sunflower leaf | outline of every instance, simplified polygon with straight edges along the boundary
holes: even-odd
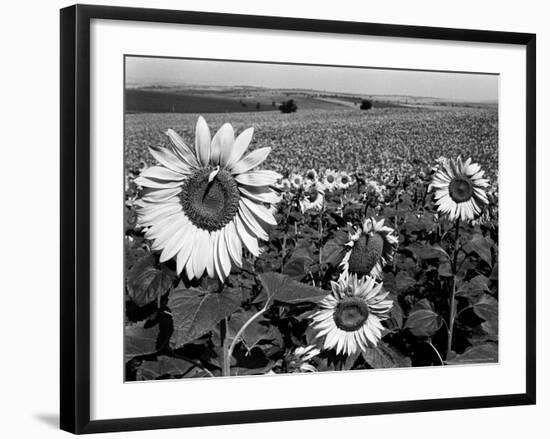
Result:
[[[411,360],[389,345],[380,340],[376,348],[367,348],[367,350],[362,353],[364,359],[374,369],[382,368],[411,367]]]
[[[404,271],[400,271],[395,277],[395,289],[397,293],[401,293],[407,290],[415,285],[416,281],[408,272]]]
[[[395,296],[393,297],[390,296],[393,301],[393,305],[390,311],[390,319],[385,322],[391,330],[401,329],[403,325],[404,315],[403,311],[397,300]]]
[[[339,265],[343,258],[344,254],[344,249],[343,244],[339,243],[337,239],[331,239],[325,243],[322,249],[322,262],[335,266]]]
[[[298,282],[291,279],[286,275],[273,272],[260,274],[259,278],[264,289],[267,301],[278,301],[286,303],[293,304],[304,302],[319,302],[330,293],[315,287]]]
[[[192,363],[184,360],[165,356],[161,356],[155,361],[143,361],[137,369],[137,380],[152,380],[161,378],[179,377],[185,374],[194,367]]]
[[[409,246],[406,248],[411,251],[418,259],[438,259],[442,258],[450,260],[450,258],[446,251],[440,246],[436,244],[434,245],[428,245],[417,243]]]
[[[314,250],[312,244],[306,240],[301,240],[297,242],[295,250],[293,251],[291,259],[308,259],[313,261],[314,255]]]
[[[459,287],[457,292],[457,296],[466,298],[472,303],[476,302],[487,292],[489,292],[488,284],[488,280],[486,276],[480,274],[466,282],[459,281]]]
[[[432,337],[441,327],[443,322],[441,316],[429,309],[418,309],[410,313],[404,327],[405,329],[409,329],[412,334],[418,337]]]
[[[494,298],[488,294],[483,294],[481,297],[473,307],[474,312],[480,317],[486,321],[481,324],[482,329],[489,335],[498,335],[498,301]]]
[[[427,298],[424,298],[417,301],[412,309],[412,311],[421,310],[427,310],[434,311],[434,307],[433,303],[428,300]]]
[[[311,266],[312,260],[308,258],[293,258],[285,264],[283,271],[284,274],[295,280],[299,280],[303,278],[309,270],[310,266]]]
[[[188,289],[182,288],[174,291],[170,294],[168,305],[172,315],[174,330],[172,337],[172,344],[177,348],[198,338],[209,331],[224,318],[229,316],[240,307],[242,295],[240,289],[227,289],[221,293],[204,291],[197,289]]]
[[[488,342],[481,345],[469,347],[463,354],[457,355],[449,360],[446,361],[446,364],[462,364],[485,363],[490,363],[498,361],[498,348],[497,344]]]
[[[347,223],[344,218],[340,215],[333,211],[331,211],[329,212],[332,219],[334,219],[334,220],[338,227],[343,227],[347,225]]]
[[[128,325],[125,328],[125,339],[124,352],[126,361],[127,361],[137,356],[147,355],[156,352],[156,345],[159,334],[159,326],[157,325],[150,328],[145,328],[143,323]]]
[[[307,240],[299,240],[293,252],[288,261],[284,266],[283,273],[295,280],[299,280],[303,278],[310,269],[310,267],[313,262],[313,247]]]
[[[464,243],[463,250],[468,254],[475,253],[485,262],[492,268],[492,257],[491,253],[492,241],[481,234],[477,234],[472,237],[472,239],[465,244]]]
[[[128,274],[126,283],[128,295],[137,305],[142,306],[154,301],[159,297],[166,293],[171,286],[175,278],[175,273],[164,266],[159,270],[154,263],[154,256],[150,255],[140,259],[132,268]]]
[[[242,339],[248,350],[250,350],[262,341],[267,341],[280,340],[281,336],[276,327],[270,325],[268,321],[263,321],[260,319],[256,319],[246,328],[242,334]],[[240,311],[232,315],[229,321],[227,336],[231,342],[243,325],[256,313],[252,310],[247,311],[241,310]]]
[[[440,263],[438,268],[438,272],[439,276],[444,277],[451,277],[453,276],[452,267],[450,261],[445,261],[441,263]]]

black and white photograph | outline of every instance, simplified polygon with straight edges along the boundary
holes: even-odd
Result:
[[[550,325],[546,316],[550,235],[545,226],[550,216],[550,184],[549,121],[550,29],[543,1],[464,0],[453,8],[435,0],[376,2],[319,2],[236,0],[94,0],[85,3],[32,1],[6,3],[2,28],[3,54],[2,208],[3,375],[1,437],[52,439],[74,436],[207,439],[333,439],[346,436],[388,439],[447,439],[508,438],[548,429],[550,381],[544,377],[549,356]]]
[[[499,74],[395,69],[376,67],[295,64],[125,55],[124,60],[124,223],[124,364],[126,381],[136,381],[353,371],[378,368],[453,367],[499,362],[499,196]]]

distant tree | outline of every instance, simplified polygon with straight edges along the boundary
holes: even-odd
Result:
[[[261,105],[260,102],[257,102],[256,105],[256,109],[260,109]]]
[[[291,113],[296,112],[298,108],[293,99],[289,99],[291,100],[284,101],[279,107],[279,108],[282,113]]]
[[[363,99],[365,100],[362,100],[360,108],[362,110],[368,110],[372,108],[372,102],[369,100]]]

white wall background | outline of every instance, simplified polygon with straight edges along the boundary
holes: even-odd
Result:
[[[0,101],[1,121],[0,191],[1,269],[0,291],[2,295],[0,325],[0,432],[3,437],[51,438],[67,435],[58,430],[58,382],[59,194],[59,120],[58,116],[59,92],[58,9],[71,3],[57,0],[46,2],[30,0],[3,4],[1,31]],[[548,129],[543,122],[549,119],[550,86],[542,79],[550,77],[550,34],[544,2],[532,0],[517,2],[466,0],[458,2],[443,2],[434,0],[361,2],[352,0],[301,2],[294,0],[280,0],[270,3],[251,0],[123,1],[88,1],[88,3],[269,15],[512,31],[537,33],[538,57],[538,226],[538,406],[475,410],[277,423],[102,435],[106,437],[207,438],[227,437],[262,438],[313,436],[317,438],[332,438],[350,434],[360,437],[444,439],[461,438],[542,436],[549,430],[544,415],[550,411],[550,381],[544,372],[548,364],[550,326],[543,313],[548,300],[544,297],[545,283],[543,275],[550,260],[543,250],[550,242],[543,226],[550,216],[550,207],[544,205],[550,191],[550,177],[543,172],[550,164],[550,155],[542,149],[548,138]]]

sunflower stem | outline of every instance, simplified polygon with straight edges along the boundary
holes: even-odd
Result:
[[[287,239],[289,228],[289,219],[292,208],[294,202],[294,198],[289,202],[288,207],[285,216],[284,225],[285,223],[285,232],[283,238],[282,246],[281,251],[281,263],[280,272],[282,273],[284,269],[285,264],[286,252],[286,247]]]
[[[369,196],[367,195],[365,200],[365,204],[363,214],[366,218],[367,217],[369,204]]]
[[[430,185],[424,183],[425,188],[424,191],[422,199],[422,207],[424,208],[426,203],[426,199],[429,192],[429,189]]]
[[[321,274],[322,261],[323,255],[323,222],[324,206],[323,206],[319,214],[318,222],[319,222],[318,232],[319,246],[319,273]]]
[[[457,275],[457,267],[458,245],[460,222],[460,218],[457,218],[455,228],[455,234],[452,265],[453,277],[450,304],[448,331],[447,349],[446,358],[449,359],[452,349],[453,334],[455,318],[456,318],[456,302],[455,295],[456,297]]]
[[[256,313],[247,320],[239,330],[233,339],[228,349],[224,349],[224,354],[227,353],[228,362],[230,361],[234,350],[237,344],[242,336],[244,332],[250,324],[263,314],[267,309],[270,300],[267,300],[264,306]]]
[[[223,363],[222,376],[230,376],[230,357],[228,354],[227,343],[228,345],[227,334],[227,319],[225,318],[220,321],[220,332],[221,346],[223,358]]]
[[[397,199],[395,202],[394,207],[394,217],[393,221],[394,223],[394,229],[399,237],[400,233],[398,229],[398,217],[397,212],[398,206],[398,197],[396,197]],[[393,258],[392,265],[393,263],[393,273],[396,273],[397,263],[397,258]]]
[[[427,342],[426,342],[433,350],[436,354],[442,366],[445,364],[439,352],[435,347],[431,341],[432,340],[427,340]]]

